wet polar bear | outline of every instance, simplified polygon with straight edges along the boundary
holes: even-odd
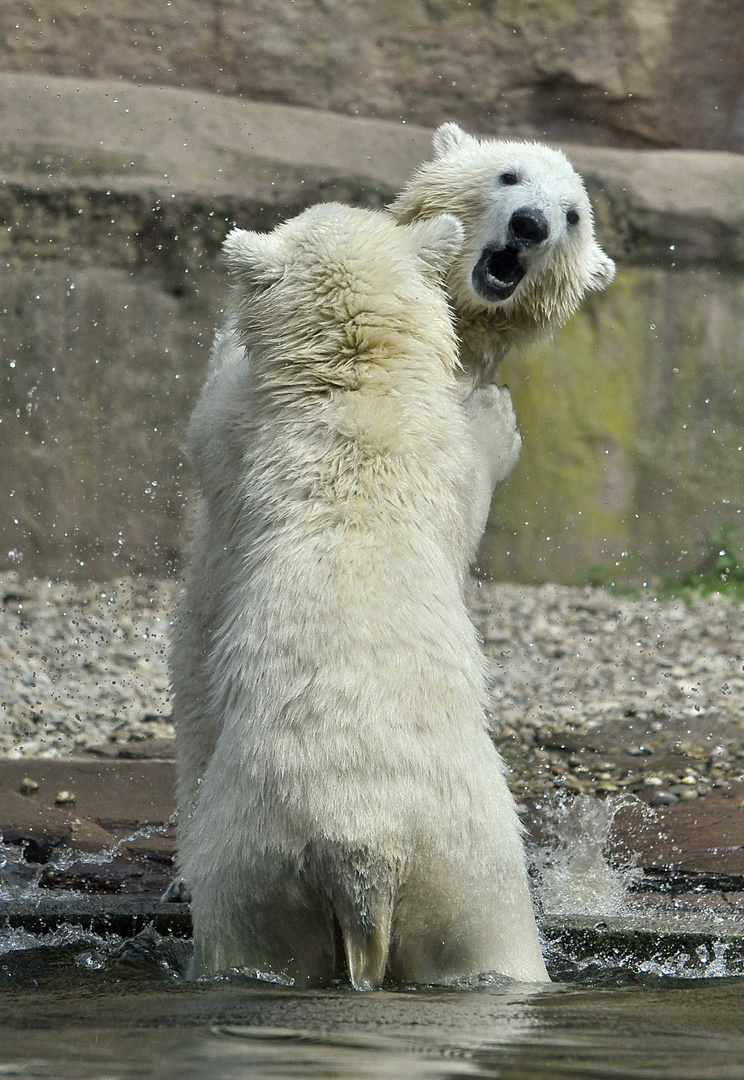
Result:
[[[582,180],[563,153],[538,143],[476,139],[451,122],[434,132],[433,158],[417,171],[388,210],[402,224],[445,212],[455,214],[465,226],[465,242],[445,281],[455,314],[461,366],[457,374],[463,402],[473,431],[474,455],[470,465],[471,485],[480,509],[472,544],[473,558],[484,530],[494,490],[510,475],[518,461],[521,443],[509,390],[495,384],[499,363],[514,345],[550,332],[568,320],[588,291],[604,289],[612,281],[616,267],[595,240],[592,208]],[[242,354],[233,312],[229,310],[224,325],[216,336],[213,351],[218,358]]]
[[[299,985],[326,983],[346,968],[355,988],[378,987],[386,973],[403,982],[443,982],[492,971],[527,980],[546,980],[526,879],[519,821],[487,724],[485,662],[462,598],[478,508],[470,490],[472,435],[455,377],[457,354],[451,316],[439,281],[462,245],[462,227],[448,214],[400,227],[389,215],[328,204],[311,209],[266,235],[233,230],[224,247],[235,282],[235,331],[241,350],[229,356],[217,354],[191,422],[188,439],[200,490],[191,562],[173,657],[181,778],[202,776],[191,816],[182,821],[181,867],[191,888],[195,946],[193,972],[200,976],[235,967],[285,976]]]
[[[419,168],[389,209],[401,224],[445,212],[455,214],[465,226],[466,240],[447,277],[447,289],[456,314],[463,373],[460,378],[465,394],[474,386],[492,383],[500,361],[514,344],[556,329],[574,313],[588,290],[603,290],[614,278],[615,266],[595,240],[592,208],[582,181],[562,152],[537,143],[477,139],[467,134],[452,122],[439,127],[433,138],[434,158]]]

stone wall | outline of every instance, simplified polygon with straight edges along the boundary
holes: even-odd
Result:
[[[180,566],[186,542],[190,476],[182,442],[185,423],[204,374],[208,349],[228,290],[218,248],[231,222],[262,229],[317,200],[335,198],[361,205],[382,206],[428,152],[431,132],[421,127],[273,105],[257,105],[202,92],[0,74],[0,201],[3,286],[0,312],[0,569],[18,565],[26,573],[107,577],[134,572],[165,574]],[[496,498],[480,566],[500,578],[573,582],[598,563],[620,581],[659,577],[697,559],[697,544],[723,521],[739,524],[744,506],[744,291],[744,158],[723,153],[594,149],[566,147],[592,189],[601,241],[620,262],[618,278],[606,293],[592,297],[556,338],[509,357],[503,372],[515,398],[525,445],[520,465]]]
[[[77,0],[9,0],[0,6],[0,71],[70,76],[83,80],[120,77],[127,82],[205,90],[256,99],[432,126],[451,118],[482,132],[621,146],[661,146],[744,150],[744,6],[734,0],[406,0],[237,0],[100,0],[84,5]]]
[[[523,437],[523,452],[517,470],[497,495],[481,555],[483,568],[498,578],[576,583],[593,568],[602,567],[606,581],[642,583],[672,577],[702,560],[701,544],[726,521],[744,531],[744,292],[740,267],[690,266],[664,270],[651,265],[624,266],[606,295],[589,298],[581,312],[553,340],[506,359],[502,376],[511,387]]]

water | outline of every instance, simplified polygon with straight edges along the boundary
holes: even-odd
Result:
[[[36,947],[16,948],[0,957],[3,992],[0,996],[0,1076],[113,1080],[134,1077],[227,1080],[242,1078],[445,1078],[464,1077],[535,1078],[652,1077],[667,1080],[739,1079],[744,1073],[744,979],[679,980],[669,976],[632,976],[616,973],[606,985],[566,981],[544,988],[498,980],[469,990],[403,989],[361,994],[345,988],[310,992],[263,984],[237,975],[201,984],[188,983],[179,973],[187,945],[146,933],[128,943],[81,937],[68,930]]]
[[[633,913],[635,908],[632,890],[642,879],[643,871],[633,863],[614,867],[606,857],[615,816],[622,808],[633,802],[640,806],[639,800],[623,795],[608,799],[598,799],[584,794],[574,798],[545,798],[541,807],[545,842],[530,853],[535,887],[535,900],[538,907],[547,915],[590,915],[606,917]]]
[[[305,992],[238,974],[197,984],[184,978],[190,943],[147,930],[132,939],[97,936],[70,925],[42,936],[15,929],[0,933],[0,1076],[86,1080],[124,1080],[131,1077],[284,1080],[291,1078],[414,1078],[496,1077],[523,1080],[650,1078],[657,1080],[723,1080],[744,1077],[744,961],[741,948],[730,949],[721,920],[721,940],[649,951],[640,933],[627,932],[597,948],[570,936],[545,933],[546,956],[554,984],[537,988],[494,977],[455,989],[391,987],[364,995],[342,987]],[[638,917],[637,869],[608,866],[604,853],[619,802],[577,801],[546,806],[546,841],[534,854],[536,905],[554,926],[570,916]],[[42,894],[33,880],[19,881],[10,852],[6,852],[6,887],[16,897]]]

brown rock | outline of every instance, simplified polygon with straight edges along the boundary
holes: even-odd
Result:
[[[115,0],[102,0],[82,8],[65,0],[46,0],[43,6],[7,4],[0,9],[0,70],[71,76],[82,81],[97,78],[191,87],[237,96],[432,125],[449,118],[491,132],[632,146],[657,145],[741,150],[744,144],[740,71],[744,68],[744,16],[738,0],[581,0],[575,3],[465,3],[461,0],[413,0],[403,5],[387,0],[377,3],[276,0],[271,5],[244,0],[223,0],[217,7],[190,0],[156,7],[139,0],[123,6]]]
[[[161,895],[170,883],[173,871],[167,864],[150,863],[145,860],[136,861],[121,857],[115,857],[102,863],[78,861],[62,870],[52,867],[45,868],[39,880],[39,886],[46,889],[79,891],[85,893],[125,893],[129,895]]]
[[[114,822],[121,829],[135,828],[145,822],[160,824],[167,822],[174,812],[174,765],[168,761],[111,761],[50,759],[22,760],[0,760],[0,820],[14,821],[23,813],[54,822],[66,830],[65,839],[71,834],[71,819],[86,819],[109,829]],[[52,807],[55,794],[62,789],[75,790],[76,798],[73,815]],[[17,794],[20,782],[27,775],[39,784],[38,794],[31,800]]]
[[[43,863],[47,861],[54,849],[69,841],[72,834],[72,827],[68,817],[62,812],[33,802],[15,791],[9,790],[3,785],[0,789],[0,839],[6,844],[23,846],[25,859],[30,862]]]
[[[744,810],[741,804],[744,784],[733,784],[729,789],[690,801],[683,801],[655,810],[652,817],[647,818],[641,805],[629,806],[618,813],[613,826],[612,846],[615,853],[626,851],[637,854],[643,867],[650,870],[668,868],[690,873],[744,876]]]
[[[116,842],[115,837],[109,832],[91,820],[75,818],[70,821],[70,835],[67,841],[67,846],[76,851],[91,853],[99,853],[113,846]]]
[[[744,873],[744,781],[691,802],[677,802],[669,806],[652,807],[638,799],[628,801],[618,809],[613,819],[605,854],[610,861],[636,865],[653,874],[671,871],[684,874],[740,879]],[[524,823],[533,841],[540,846],[550,840],[550,829],[546,822],[546,808],[542,800],[532,798],[524,801]]]
[[[92,820],[72,818],[62,810],[42,805],[14,792],[0,789],[0,838],[4,843],[23,846],[26,861],[40,863],[46,862],[55,850],[65,847],[78,851],[93,853],[101,852],[115,843],[115,837]]]

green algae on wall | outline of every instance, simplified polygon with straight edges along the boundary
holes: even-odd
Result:
[[[592,566],[606,566],[610,579],[623,582],[655,579],[695,563],[699,543],[723,520],[741,524],[744,511],[744,292],[738,275],[698,268],[675,271],[624,267],[606,294],[589,298],[578,315],[552,339],[509,357],[502,368],[503,379],[511,388],[523,438],[522,457],[515,473],[497,495],[480,555],[480,568],[498,579],[508,577],[529,581],[578,582]]]
[[[498,7],[499,17],[506,23],[520,26],[527,22],[538,21],[548,24],[569,23],[582,18],[590,18],[617,12],[617,3],[612,0],[597,0],[593,5],[579,0],[500,0]]]

